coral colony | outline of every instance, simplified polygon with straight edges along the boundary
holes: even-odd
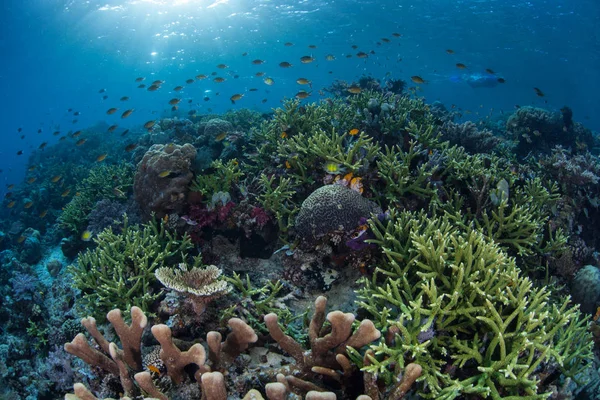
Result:
[[[36,180],[15,188],[5,201],[11,220],[2,224],[2,335],[0,371],[6,382],[2,398],[79,399],[361,399],[537,399],[596,398],[600,385],[594,353],[600,348],[600,273],[597,264],[600,212],[598,140],[565,109],[560,113],[526,106],[492,123],[457,122],[455,113],[406,93],[404,81],[378,82],[365,78],[355,85],[337,81],[328,90],[332,97],[314,104],[291,99],[268,115],[247,110],[155,120],[123,136],[104,136],[105,127],[92,127],[79,134],[101,152],[112,154],[89,162],[62,157],[73,144],[62,141],[44,148],[47,160],[44,173],[29,171]],[[39,151],[30,156],[32,166],[42,157]]]

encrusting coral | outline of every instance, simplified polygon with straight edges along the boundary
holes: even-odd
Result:
[[[393,381],[397,368],[403,369],[409,362],[417,362],[424,372],[417,385],[417,393],[423,397],[450,400],[471,394],[496,399],[520,398],[529,399],[544,399],[549,395],[543,391],[561,374],[574,379],[590,365],[592,343],[586,328],[587,323],[576,306],[571,306],[569,297],[551,305],[551,293],[546,287],[536,288],[528,278],[522,276],[513,259],[507,256],[497,245],[473,229],[456,227],[446,218],[431,218],[426,215],[391,210],[389,220],[372,219],[370,223],[375,239],[386,257],[371,280],[364,279],[364,288],[359,290],[359,305],[372,315],[376,326],[384,332],[385,340],[371,347],[375,355],[362,367],[365,372],[377,374],[388,382]]]

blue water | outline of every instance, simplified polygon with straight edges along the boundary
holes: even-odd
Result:
[[[27,157],[42,142],[59,140],[52,132],[82,129],[100,121],[119,123],[120,128],[133,127],[161,113],[170,113],[169,99],[175,97],[172,87],[183,85],[181,110],[221,113],[232,107],[229,97],[238,92],[246,95],[235,106],[267,111],[278,106],[283,98],[292,97],[301,88],[295,82],[300,76],[313,81],[312,101],[319,100],[319,90],[337,79],[354,81],[364,74],[408,80],[417,74],[428,82],[419,86],[418,95],[469,110],[468,120],[514,110],[515,105],[536,105],[555,110],[567,104],[574,110],[574,119],[594,130],[600,129],[597,101],[600,85],[599,5],[594,0],[555,0],[539,1],[503,0],[452,1],[448,0],[387,1],[324,1],[160,0],[106,1],[4,0],[0,40],[0,82],[2,133],[0,178],[5,184],[22,181]],[[449,79],[456,74],[482,72],[489,67],[507,82],[492,88],[477,88]],[[152,92],[137,88],[136,77],[146,77],[145,84],[157,79],[166,81],[160,91]],[[184,80],[215,71],[227,79],[224,83],[214,83],[211,78],[186,85]],[[262,70],[276,82],[269,87],[253,74]],[[129,107],[136,110],[128,120],[119,120],[120,113]],[[311,54],[317,61],[302,65],[298,58]],[[371,52],[366,60],[356,58],[357,51]],[[121,110],[112,116],[105,115],[107,108],[117,107]],[[75,124],[68,108],[81,112]],[[277,65],[284,60],[294,65],[286,70]],[[538,98],[532,87],[539,87],[546,95]],[[118,102],[121,96],[130,96],[127,106]],[[463,62],[468,69],[459,71],[454,64]],[[265,65],[252,65],[253,59],[265,60]],[[215,68],[220,62],[229,66],[224,71]],[[334,54],[335,61],[325,61],[326,54]]]

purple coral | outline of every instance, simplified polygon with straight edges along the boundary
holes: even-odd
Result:
[[[37,277],[32,275],[20,272],[15,272],[12,278],[9,280],[12,286],[14,299],[18,301],[25,300],[32,300],[32,299],[37,287],[38,281]]]

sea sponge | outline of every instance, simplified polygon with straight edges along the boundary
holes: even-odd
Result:
[[[174,144],[151,146],[137,166],[137,170],[134,181],[134,189],[135,197],[142,210],[143,214],[147,217],[153,212],[160,217],[173,212],[180,213],[184,206],[189,184],[193,177],[190,167],[196,155],[196,149],[190,143],[179,146]]]
[[[357,192],[344,186],[338,185],[328,185],[317,189],[303,202],[299,213],[296,219],[296,231],[301,238],[308,241],[316,239],[332,231],[349,231],[357,226],[361,218],[369,218],[372,213],[378,214],[382,212],[381,208],[375,203],[362,196]]]
[[[600,305],[600,269],[592,265],[586,265],[578,271],[571,285],[571,293],[574,301],[581,304],[581,310],[586,313],[593,314]]]

